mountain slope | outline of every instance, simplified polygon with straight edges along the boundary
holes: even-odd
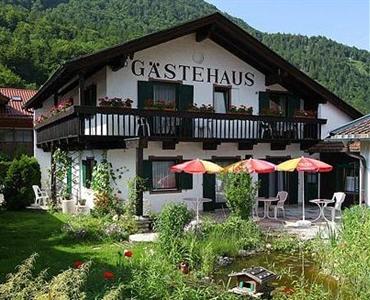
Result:
[[[92,52],[118,43],[217,11],[217,8],[201,0],[13,0],[0,0],[0,85],[39,87],[62,62],[76,56]],[[229,16],[235,22],[282,56],[361,111],[370,113],[370,53],[364,50],[360,50],[337,43],[324,37],[308,37],[299,35],[262,33],[250,27],[243,21]]]

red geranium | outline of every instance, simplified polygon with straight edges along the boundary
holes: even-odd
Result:
[[[105,280],[113,280],[114,278],[114,273],[112,272],[107,271],[103,273],[103,276]]]
[[[80,269],[82,267],[83,263],[84,262],[77,260],[79,261],[75,261],[74,264],[73,263],[75,269]]]
[[[285,287],[283,290],[284,293],[288,295],[292,295],[294,293],[294,289],[289,287]]]
[[[124,250],[124,255],[125,257],[129,257],[129,258],[133,256],[133,252],[130,250]]]

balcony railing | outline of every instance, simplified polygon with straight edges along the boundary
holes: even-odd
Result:
[[[64,139],[77,138],[92,139],[96,141],[107,139],[111,140],[136,137],[145,137],[151,140],[205,141],[238,142],[248,141],[265,142],[277,142],[281,141],[294,142],[319,140],[321,136],[321,124],[325,124],[327,120],[310,118],[289,118],[235,114],[204,113],[196,112],[187,112],[129,109],[106,107],[73,106],[66,111],[56,115],[36,126],[38,144],[46,143]]]

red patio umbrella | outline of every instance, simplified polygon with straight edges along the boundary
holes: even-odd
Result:
[[[235,173],[243,172],[252,173],[264,174],[271,173],[275,171],[276,167],[274,164],[266,161],[257,159],[249,158],[250,159],[240,161],[232,164],[224,168],[225,171]]]

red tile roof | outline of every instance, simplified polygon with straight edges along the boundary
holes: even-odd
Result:
[[[354,140],[369,139],[370,137],[370,114],[350,122],[342,126],[335,130],[330,133],[330,139],[333,140]]]
[[[32,112],[26,111],[23,107],[24,103],[28,101],[32,96],[36,94],[36,90],[25,89],[11,88],[0,87],[0,94],[8,98],[9,99],[6,105],[0,105],[0,116],[11,117],[17,117],[15,118],[21,117],[32,118]]]

